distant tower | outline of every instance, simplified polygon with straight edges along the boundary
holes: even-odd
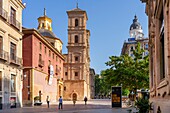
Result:
[[[137,41],[138,38],[142,38],[143,36],[143,32],[142,27],[138,21],[138,19],[136,15],[135,14],[133,21],[133,22],[130,27],[129,34],[130,32],[130,37],[135,38]]]
[[[130,39],[129,37],[127,42],[126,40],[123,45],[121,54],[123,54],[121,55],[127,54],[132,57],[134,57],[133,50],[137,49],[136,48],[137,43],[140,43],[141,47],[141,48],[145,50],[145,52],[143,52],[143,57],[148,55],[149,53],[148,49],[148,45],[149,39],[144,37],[144,36],[143,32],[142,27],[138,21],[138,19],[136,15],[135,14],[133,21],[133,22],[130,26],[129,35],[130,33]]]
[[[68,50],[68,54],[66,55],[65,66],[64,64],[65,69],[64,84],[66,90],[64,92],[64,99],[71,100],[75,97],[78,100],[82,100],[85,96],[90,97],[90,88],[89,81],[90,69],[90,55],[89,51],[90,47],[89,42],[90,35],[90,31],[86,29],[86,22],[88,19],[86,11],[79,9],[77,4],[76,8],[67,12],[68,16],[68,44],[67,46]]]

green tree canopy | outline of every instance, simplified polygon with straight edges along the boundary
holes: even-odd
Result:
[[[101,73],[102,77],[103,75],[106,82],[107,80],[107,84],[109,84],[109,86],[122,85],[124,89],[129,89],[129,90],[145,88],[149,88],[149,57],[147,56],[143,57],[142,55],[144,51],[145,50],[141,49],[140,44],[138,43],[135,50],[133,52],[134,56],[133,58],[127,55],[116,56],[112,56],[108,58],[110,59],[107,63],[106,61],[106,65],[110,67],[110,68],[105,70]]]

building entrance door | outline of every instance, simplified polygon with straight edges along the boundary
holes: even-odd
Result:
[[[74,93],[72,99],[73,97],[73,100],[77,101],[77,95],[78,94]]]

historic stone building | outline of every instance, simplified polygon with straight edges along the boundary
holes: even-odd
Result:
[[[86,11],[82,10],[77,6],[75,9],[67,11],[68,19],[68,44],[67,46],[68,52],[65,56],[66,59],[64,65],[64,99],[67,100],[72,100],[73,98],[77,100],[83,100],[83,99],[86,95],[89,99],[90,97],[90,77],[89,79],[90,73],[90,47],[89,43],[90,35],[90,31],[86,29],[86,23],[88,19]]]
[[[62,42],[52,31],[52,20],[48,17],[46,16],[46,12],[44,9],[44,14],[43,16],[38,18],[38,30],[34,29],[28,29],[24,28],[23,31],[24,35],[23,38],[23,67],[24,65],[23,74],[23,97],[22,95],[24,105],[33,105],[34,103],[34,97],[38,97],[40,101],[46,103],[46,99],[48,95],[49,96],[51,101],[49,102],[55,102],[58,100],[59,96],[63,96],[63,69],[64,57],[62,54]]]
[[[154,109],[150,111],[153,113],[169,113],[170,109],[169,104],[170,106],[170,38],[170,1],[168,0],[140,0],[145,3],[146,3],[146,11],[145,11],[148,17],[149,38],[149,42],[150,60],[150,99],[151,107]]]
[[[89,86],[90,92],[90,98],[93,99],[94,99],[95,95],[95,70],[92,68],[90,68],[90,78],[89,76],[90,82],[89,81],[90,85],[89,84],[90,88]]]
[[[0,0],[0,109],[5,109],[17,107],[21,107],[22,105],[22,40],[21,42],[22,36],[22,10],[24,9],[24,5],[22,4],[22,0]]]
[[[149,42],[148,38],[145,38],[143,32],[142,27],[138,21],[138,19],[136,15],[135,14],[133,21],[133,22],[130,27],[129,33],[130,35],[130,39],[129,37],[127,42],[126,40],[123,45],[123,47],[121,52],[122,56],[123,54],[127,54],[132,57],[134,57],[133,50],[135,50],[135,49],[137,45],[137,43],[140,43],[141,47],[141,48],[145,50],[145,52],[143,52],[143,56],[145,56],[149,54],[148,47],[148,42]]]

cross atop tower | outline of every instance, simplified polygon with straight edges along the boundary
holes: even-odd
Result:
[[[76,8],[78,8],[78,0],[77,1]]]
[[[44,16],[46,16],[46,9],[44,7]]]

